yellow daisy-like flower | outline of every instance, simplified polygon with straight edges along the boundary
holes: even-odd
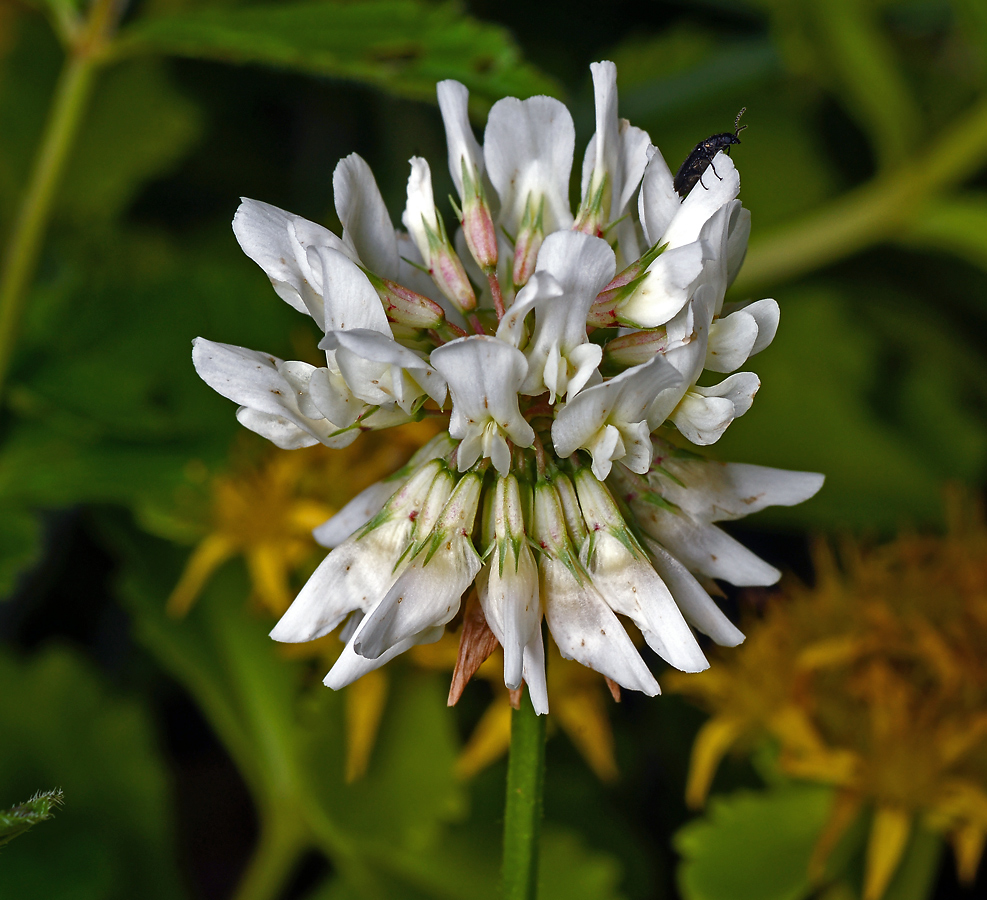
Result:
[[[948,536],[942,538],[907,535],[874,550],[847,545],[837,560],[822,546],[816,552],[817,585],[811,588],[792,583],[768,605],[761,622],[750,622],[746,645],[700,676],[670,678],[670,687],[695,699],[714,714],[697,736],[686,794],[691,805],[702,804],[719,761],[729,749],[747,747],[769,735],[779,745],[781,769],[791,776],[833,785],[838,793],[829,822],[820,836],[812,865],[817,875],[837,841],[865,807],[874,810],[866,856],[864,900],[879,900],[902,858],[913,823],[917,821],[951,840],[961,880],[973,881],[987,837],[987,534],[982,511],[972,511],[953,498]]]
[[[433,424],[427,421],[412,423],[394,430],[387,441],[374,434],[356,450],[331,451],[320,445],[291,452],[272,448],[260,459],[233,465],[232,471],[216,476],[211,482],[209,510],[203,533],[168,601],[168,611],[177,617],[186,614],[213,573],[227,560],[242,554],[249,572],[255,598],[276,617],[284,613],[297,593],[291,582],[292,575],[300,571],[318,548],[311,531],[335,513],[352,495],[397,467],[436,432]]]

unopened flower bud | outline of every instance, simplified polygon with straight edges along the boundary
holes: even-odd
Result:
[[[603,211],[610,206],[608,197],[610,180],[606,173],[602,173],[597,170],[593,174],[589,183],[586,195],[584,196],[574,224],[572,229],[597,237],[603,237],[605,225],[607,224],[607,214]]]
[[[613,280],[599,293],[592,306],[587,318],[587,324],[597,327],[613,327],[620,324],[619,306],[633,294],[645,276],[649,267],[665,248],[655,243],[644,255],[615,276]]]
[[[569,555],[571,550],[565,518],[559,496],[553,484],[548,481],[539,481],[535,487],[534,496],[533,537],[542,550],[552,556],[557,558]]]
[[[526,284],[535,270],[538,253],[544,239],[544,197],[539,199],[536,208],[530,193],[526,201],[519,231],[516,237],[512,276],[514,286],[517,291]]]
[[[664,352],[668,344],[666,328],[660,327],[653,330],[636,332],[618,337],[610,341],[604,347],[603,364],[606,369],[627,369],[647,362],[657,353]]]
[[[487,274],[495,272],[498,260],[498,248],[495,226],[484,191],[481,179],[470,169],[465,158],[462,161],[463,191],[462,195],[463,213],[462,224],[466,241],[470,251],[480,268]]]
[[[444,312],[441,306],[430,299],[393,281],[380,278],[364,270],[367,276],[381,300],[387,316],[390,321],[416,328],[431,329],[439,327],[444,319]]]

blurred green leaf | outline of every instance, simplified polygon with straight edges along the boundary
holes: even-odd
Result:
[[[172,86],[162,64],[149,60],[141,60],[110,68],[101,75],[91,106],[79,133],[65,172],[56,212],[78,225],[91,226],[93,222],[113,219],[123,212],[137,190],[149,179],[165,173],[185,155],[201,131],[202,123],[198,108]]]
[[[817,527],[860,528],[893,528],[904,522],[936,522],[941,520],[943,482],[958,477],[974,478],[984,465],[985,428],[975,413],[962,410],[955,370],[948,359],[931,380],[931,359],[914,360],[914,330],[900,354],[909,367],[902,376],[887,369],[884,336],[853,312],[853,301],[842,299],[837,288],[816,285],[786,290],[778,336],[772,346],[750,363],[763,382],[750,413],[733,424],[715,448],[717,458],[823,472],[828,480],[816,497],[799,507],[762,513],[759,520],[810,523]],[[917,419],[929,413],[929,387],[951,383],[957,388],[946,396],[936,393],[937,410],[964,424],[959,445],[932,452],[915,436]],[[932,427],[927,441],[944,444],[941,432]],[[886,393],[889,383],[899,393],[893,404]],[[909,397],[923,397],[921,409]]]
[[[53,816],[55,808],[63,802],[64,796],[59,788],[41,793],[37,793],[27,801],[5,810],[0,810],[0,847],[33,826],[49,819]]]
[[[18,575],[25,569],[37,561],[40,553],[40,529],[37,517],[32,511],[11,503],[0,503],[0,600],[6,599],[15,587]]]
[[[913,151],[921,122],[920,110],[900,69],[878,11],[869,0],[829,0],[824,3],[808,3],[805,8],[814,21],[828,65],[833,70],[848,107],[860,127],[870,138],[873,152],[881,165],[885,168],[907,159]]]
[[[0,796],[24,795],[37,783],[60,784],[67,802],[55,819],[31,835],[29,840],[16,841],[3,851],[0,867],[0,896],[29,900],[127,900],[136,896],[172,900],[182,895],[174,865],[167,780],[145,711],[132,699],[114,696],[85,661],[64,648],[50,647],[24,662],[0,654],[0,683],[9,687],[0,692],[0,727],[4,761],[0,773]]]
[[[213,9],[140,21],[121,32],[117,49],[122,54],[155,52],[235,63],[257,63],[369,83],[404,96],[433,101],[436,82],[450,77],[459,80],[488,102],[506,94],[523,96],[558,92],[554,84],[529,65],[522,63],[516,46],[505,30],[467,17],[455,3],[432,4],[418,0],[356,0],[347,3],[311,1],[225,10]]]
[[[922,215],[916,216],[907,232],[900,237],[903,243],[916,249],[937,248],[956,255],[983,269],[987,269],[987,194],[975,191],[968,191],[958,196],[933,200],[924,209]]]
[[[798,900],[808,895],[812,888],[807,875],[808,864],[817,838],[828,816],[833,794],[832,789],[818,785],[791,784],[762,792],[740,791],[726,797],[713,797],[705,815],[681,828],[675,837],[675,846],[684,859],[679,870],[679,886],[686,900]]]

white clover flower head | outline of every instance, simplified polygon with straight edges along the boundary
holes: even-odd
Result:
[[[699,671],[708,665],[693,630],[731,647],[744,639],[712,599],[715,578],[737,585],[770,585],[780,574],[713,524],[775,504],[796,505],[820,489],[822,475],[710,461],[691,446],[712,444],[748,409],[761,382],[754,373],[735,371],[774,339],[780,310],[773,299],[725,307],[723,298],[744,257],[751,219],[738,200],[740,178],[729,156],[716,156],[716,175],[679,198],[669,169],[646,133],[617,117],[616,66],[593,64],[597,124],[583,161],[580,206],[573,215],[568,194],[576,138],[570,113],[554,98],[502,99],[491,108],[481,145],[468,121],[468,89],[450,80],[437,85],[460,226],[453,237],[434,199],[428,162],[412,158],[402,231],[395,230],[368,165],[354,154],[341,161],[332,177],[342,236],[256,200],[243,200],[233,226],[243,250],[265,271],[279,296],[319,325],[326,364],[317,366],[198,338],[192,353],[197,372],[212,388],[239,404],[238,421],[281,447],[346,446],[361,434],[427,416],[446,418],[448,430],[422,448],[402,470],[358,495],[314,534],[331,551],[271,633],[278,641],[311,641],[340,627],[345,648],[324,683],[338,689],[420,642],[432,642],[458,623],[464,601],[473,605],[464,622],[457,682],[464,683],[482,660],[472,651],[492,633],[504,650],[504,684],[514,691],[526,682],[535,711],[548,712],[543,623],[561,651],[626,688],[657,695],[659,687],[624,622],[631,622],[649,648],[679,670]],[[727,375],[717,383],[698,384],[704,372]]]

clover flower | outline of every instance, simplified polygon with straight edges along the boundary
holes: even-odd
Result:
[[[697,734],[686,793],[691,806],[702,804],[720,760],[731,747],[748,749],[767,738],[779,748],[779,768],[790,777],[832,785],[837,796],[817,842],[809,873],[820,878],[829,855],[864,812],[871,812],[863,887],[863,900],[880,900],[906,852],[910,831],[917,824],[951,841],[961,881],[973,882],[987,839],[987,531],[982,510],[956,496],[951,501],[949,533],[944,537],[906,534],[883,546],[868,548],[846,543],[837,560],[824,545],[816,549],[816,584],[810,588],[791,581],[751,626],[751,638],[743,648],[698,678],[671,677],[671,687],[706,707],[713,715]]]
[[[238,404],[238,421],[282,447],[347,447],[363,433],[424,417],[448,417],[448,430],[427,444],[403,470],[365,490],[314,533],[331,551],[271,633],[278,641],[312,641],[340,627],[345,646],[325,683],[340,688],[415,645],[435,641],[458,621],[464,594],[475,589],[481,613],[464,621],[456,679],[465,684],[496,640],[503,648],[505,686],[514,691],[525,681],[536,712],[548,712],[543,621],[561,652],[626,688],[656,695],[660,689],[620,618],[631,620],[652,649],[675,667],[695,672],[708,666],[692,628],[730,646],[743,639],[709,595],[716,577],[739,585],[773,583],[780,574],[712,524],[771,505],[799,503],[819,490],[822,476],[706,461],[688,447],[713,443],[750,405],[760,381],[751,373],[736,373],[711,386],[698,384],[703,372],[731,373],[772,341],[779,317],[773,299],[727,309],[723,297],[745,254],[750,218],[738,200],[739,174],[728,156],[715,158],[717,177],[680,199],[668,168],[646,133],[617,118],[616,67],[606,61],[592,65],[598,123],[582,164],[582,202],[573,214],[568,195],[576,133],[568,110],[554,98],[504,99],[492,106],[481,145],[468,122],[466,87],[450,80],[437,85],[461,227],[452,236],[434,202],[429,164],[412,158],[402,232],[394,228],[368,165],[354,154],[341,161],[332,177],[342,236],[262,202],[243,200],[233,230],[246,253],[264,270],[282,299],[317,322],[327,363],[317,366],[198,338],[192,354],[198,373],[211,387]]]

